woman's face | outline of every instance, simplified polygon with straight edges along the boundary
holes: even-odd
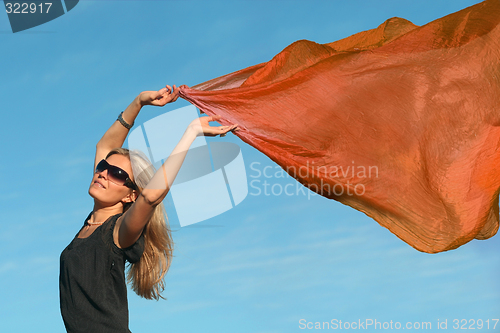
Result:
[[[111,206],[121,202],[125,203],[133,201],[132,190],[124,185],[119,185],[110,181],[108,175],[108,169],[94,175],[89,189],[89,193],[96,201],[105,206]],[[111,165],[117,166],[127,172],[130,178],[133,180],[132,170],[130,161],[128,157],[123,155],[115,154],[105,160]]]

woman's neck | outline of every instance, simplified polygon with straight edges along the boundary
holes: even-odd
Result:
[[[96,203],[95,202],[93,211],[91,216],[89,220],[90,223],[104,222],[110,217],[123,212],[123,207],[124,206],[119,203],[117,205],[105,207],[101,207]]]

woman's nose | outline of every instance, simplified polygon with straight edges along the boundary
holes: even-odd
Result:
[[[106,169],[100,172],[98,172],[98,176],[101,178],[107,179],[108,175],[108,170]]]

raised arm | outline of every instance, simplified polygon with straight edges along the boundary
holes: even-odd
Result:
[[[163,106],[168,103],[176,101],[178,97],[179,89],[174,84],[173,88],[167,85],[166,87],[161,89],[158,91],[142,91],[123,112],[122,117],[125,123],[132,125],[140,111],[143,105],[148,105]],[[115,121],[99,141],[96,146],[96,153],[95,157],[94,170],[97,165],[111,150],[122,146],[128,134],[129,130],[123,125],[119,121]]]
[[[223,135],[232,130],[238,130],[237,125],[212,127],[208,123],[214,121],[220,118],[220,116],[210,116],[197,118],[189,125],[179,142],[165,162],[159,169],[148,184],[143,190],[134,203],[127,211],[117,222],[114,236],[115,244],[122,248],[125,248],[135,243],[140,236],[144,228],[152,216],[156,206],[161,203],[169,191],[171,186],[181,167],[189,148],[196,137],[202,135],[210,136]]]

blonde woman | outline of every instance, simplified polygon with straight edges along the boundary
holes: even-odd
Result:
[[[173,243],[162,203],[170,188],[183,162],[188,149],[196,137],[202,135],[211,136],[224,135],[229,131],[238,130],[237,125],[213,127],[208,125],[218,117],[201,117],[190,124],[169,158],[156,173],[147,158],[140,154],[121,147],[141,108],[145,105],[163,106],[178,99],[179,88],[174,85],[172,89],[169,85],[158,91],[145,91],[138,95],[107,131],[97,144],[93,178],[88,192],[94,200],[94,207],[76,236],[60,255],[60,304],[63,319],[67,332],[130,332],[128,325],[128,309],[125,270],[126,261],[131,264],[127,277],[137,295],[149,299],[159,299],[164,288],[163,279],[171,263]]]

